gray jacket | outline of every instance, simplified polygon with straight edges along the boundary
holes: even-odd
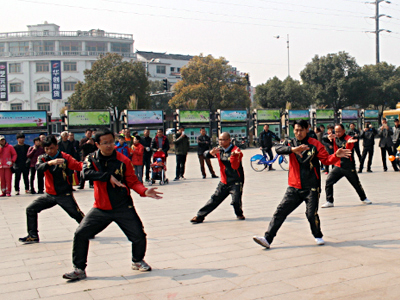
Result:
[[[173,142],[175,146],[175,154],[180,155],[185,155],[188,153],[190,144],[189,141],[189,137],[188,139],[187,135],[182,136],[181,133],[178,133],[174,135],[174,140]]]
[[[398,143],[400,140],[400,124],[398,127],[394,127],[393,136],[392,135],[392,140],[394,144]]]
[[[393,143],[392,139],[393,131],[390,127],[387,129],[382,129],[382,127],[380,127],[378,131],[378,136],[380,137],[379,146],[380,147],[382,148],[387,147],[393,147]]]

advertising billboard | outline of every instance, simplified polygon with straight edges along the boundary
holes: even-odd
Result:
[[[47,111],[0,111],[0,128],[6,128],[10,130],[14,129],[18,130],[20,128],[47,128]]]
[[[220,118],[221,122],[243,122],[247,121],[247,111],[245,110],[221,110],[220,113]]]
[[[342,116],[342,120],[354,120],[358,119],[358,110],[342,110],[341,114]]]
[[[200,136],[200,131],[201,127],[192,127],[190,128],[185,128],[185,134],[188,136],[190,145],[191,147],[196,146],[198,145],[197,140],[198,136]],[[207,127],[205,127],[206,134],[209,135],[209,128]]]
[[[367,119],[377,119],[379,116],[379,111],[377,110],[365,110],[364,113],[364,118]]]
[[[289,110],[289,120],[303,119],[307,119],[308,120],[310,116],[309,115],[309,110]]]
[[[221,126],[221,132],[228,132],[231,136],[232,137],[247,137],[247,127],[245,126],[228,126]]]
[[[258,109],[257,112],[257,119],[258,121],[269,120],[274,120],[279,121],[280,119],[280,111],[278,110],[272,110],[274,109],[269,110],[265,109],[265,110],[262,109]]]
[[[51,61],[51,65],[52,83],[52,99],[62,99],[62,92],[61,85],[62,87],[61,74],[61,61],[57,60],[58,61]]]
[[[276,134],[279,137],[281,137],[281,131],[280,133],[281,125],[279,124],[268,124],[269,126],[269,130]],[[257,128],[257,136],[258,138],[264,129],[264,125],[258,125]]]
[[[110,125],[110,112],[108,111],[68,111],[68,126],[106,126]]]
[[[179,121],[182,123],[208,123],[210,120],[210,112],[207,110],[197,111],[199,110],[180,110],[179,113]]]
[[[319,119],[334,119],[334,110],[317,109],[316,112],[316,118]]]
[[[163,112],[162,110],[150,111],[128,110],[127,113],[127,121],[128,125],[145,124],[163,124]]]
[[[0,62],[0,101],[7,101],[8,99],[8,90],[7,92],[8,87],[7,78],[7,62]]]

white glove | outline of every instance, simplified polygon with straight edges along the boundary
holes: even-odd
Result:
[[[10,166],[12,165],[12,162],[11,161],[7,161],[7,163],[6,164]]]
[[[146,147],[146,151],[150,152],[148,151],[150,151],[150,147]]]

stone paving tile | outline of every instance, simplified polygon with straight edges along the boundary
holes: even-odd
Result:
[[[71,256],[73,234],[77,225],[60,207],[39,213],[40,244],[20,245],[18,238],[26,235],[25,209],[36,196],[24,195],[0,199],[0,299],[140,299],[217,299],[398,299],[400,274],[398,227],[400,227],[400,200],[392,195],[400,195],[400,185],[395,184],[398,173],[382,171],[378,147],[374,153],[373,174],[361,173],[360,178],[368,197],[374,202],[369,206],[361,205],[356,194],[345,178],[335,184],[335,208],[319,210],[326,246],[316,246],[308,225],[304,203],[287,218],[268,251],[253,242],[252,236],[263,234],[287,187],[287,172],[281,171],[257,173],[250,169],[249,158],[259,150],[249,149],[244,150],[244,166],[246,178],[243,197],[244,221],[236,221],[229,199],[224,202],[201,224],[192,225],[189,221],[206,202],[215,190],[218,180],[201,178],[196,153],[190,153],[187,162],[187,180],[156,187],[164,193],[164,199],[158,200],[134,197],[135,205],[148,235],[148,248],[146,259],[154,269],[148,273],[138,273],[130,269],[131,244],[116,225],[112,224],[90,243],[87,273],[89,277],[79,282],[68,283],[60,277],[72,269]],[[87,189],[74,193],[83,212],[89,211],[93,201],[93,190]],[[320,205],[325,202],[324,183],[327,176],[323,175]],[[174,171],[175,160],[172,154],[167,167]],[[219,169],[213,160],[214,168]]]

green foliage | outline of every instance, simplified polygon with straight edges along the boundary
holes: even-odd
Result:
[[[206,56],[200,55],[193,58],[186,66],[181,69],[182,80],[174,85],[175,96],[169,101],[169,105],[173,108],[184,108],[193,107],[197,109],[209,109],[211,112],[217,109],[236,108],[247,108],[250,104],[250,99],[246,87],[246,81],[242,78],[236,75],[230,73],[231,68],[223,57],[216,59],[210,55]]]
[[[123,57],[117,54],[108,53],[96,61],[91,68],[84,71],[85,81],[76,83],[74,94],[69,97],[68,101],[71,105],[72,109],[113,109],[116,116],[119,120],[121,112],[129,107],[131,96],[135,95],[138,109],[148,108],[150,104],[148,92],[149,90],[149,85],[144,66],[139,62],[127,61],[123,61]]]
[[[165,111],[167,115],[171,115],[173,112],[172,108],[168,104],[171,99],[172,99],[173,95],[173,93],[165,93],[163,90],[163,81],[150,81],[150,89],[151,93],[150,100],[150,108],[154,110],[161,110]],[[159,93],[161,94],[156,94]]]

